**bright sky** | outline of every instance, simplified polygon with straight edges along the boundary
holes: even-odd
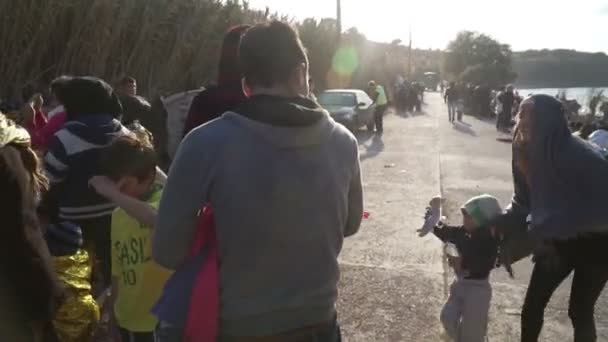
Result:
[[[450,40],[461,30],[474,30],[488,34],[502,42],[511,45],[515,51],[528,49],[557,48],[575,49],[594,52],[599,51],[608,52],[608,0],[581,0],[571,1],[549,0],[356,0],[342,0],[343,30],[355,26],[371,40],[386,42],[401,38],[407,45],[409,27],[412,27],[413,47],[418,48],[445,48]],[[279,12],[299,20],[310,17],[336,17],[336,4],[334,0],[249,0],[251,7],[263,9],[268,6],[272,12]]]

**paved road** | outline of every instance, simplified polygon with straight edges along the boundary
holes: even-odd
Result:
[[[371,217],[365,220],[359,234],[346,241],[341,259],[343,273],[340,290],[339,313],[346,341],[442,341],[438,318],[452,275],[443,261],[441,244],[433,237],[418,238],[414,231],[422,224],[421,216],[428,200],[440,192],[446,199],[444,213],[453,224],[461,221],[459,206],[471,196],[483,193],[494,194],[506,205],[512,193],[510,166],[510,144],[498,141],[493,123],[465,117],[465,123],[452,124],[448,122],[446,108],[437,93],[427,95],[423,113],[416,115],[388,115],[385,120],[385,133],[381,140],[365,132],[358,132],[365,188],[366,208]],[[503,270],[495,270],[491,278],[494,291],[489,332],[491,341],[519,341],[519,314],[531,268],[530,260],[525,260],[515,266],[516,279],[510,279]],[[571,329],[567,314],[567,305],[569,282],[565,282],[549,306],[545,314],[546,323],[541,341],[571,341]],[[605,293],[596,310],[599,340],[608,342],[608,300]]]

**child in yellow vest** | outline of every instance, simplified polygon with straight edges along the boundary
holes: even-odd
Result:
[[[113,317],[118,327],[122,341],[149,342],[154,341],[153,332],[157,324],[156,318],[151,314],[151,310],[159,296],[166,281],[170,275],[170,271],[164,269],[151,260],[151,246],[157,207],[160,201],[163,186],[155,182],[156,174],[156,155],[152,147],[143,142],[130,137],[121,137],[115,141],[101,154],[101,166],[106,176],[95,176],[90,182],[96,191],[119,206],[112,216],[111,234],[112,248],[112,285]]]

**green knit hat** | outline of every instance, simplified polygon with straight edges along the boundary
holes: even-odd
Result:
[[[490,223],[494,219],[503,213],[502,207],[499,202],[494,196],[484,194],[479,196],[471,198],[470,200],[466,202],[462,208],[465,212],[471,216],[477,227],[483,227]]]

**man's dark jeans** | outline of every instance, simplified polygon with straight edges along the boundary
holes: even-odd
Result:
[[[499,114],[497,118],[496,126],[497,130],[505,130],[509,128],[510,128],[511,124],[512,116],[511,108],[504,108]]]
[[[374,118],[376,130],[379,134],[383,132],[383,117],[386,110],[388,106],[386,105],[380,105],[376,107],[374,114]]]

